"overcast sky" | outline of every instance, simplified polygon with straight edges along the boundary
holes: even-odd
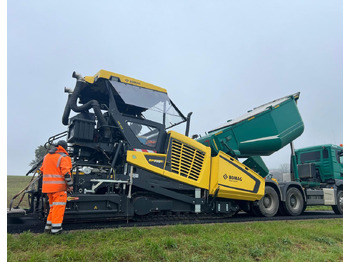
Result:
[[[49,137],[66,130],[61,121],[67,95],[63,91],[65,86],[73,88],[76,80],[70,77],[74,70],[85,76],[93,75],[103,69],[135,78],[167,89],[169,96],[183,113],[193,112],[190,134],[203,133],[245,113],[252,108],[281,97],[301,91],[301,95],[298,104],[305,126],[305,131],[295,142],[296,148],[322,144],[339,144],[343,142],[343,22],[342,2],[329,0],[253,1],[91,1],[43,1],[18,0],[7,2],[7,175],[23,175],[27,172],[37,146],[45,143]],[[281,164],[289,162],[289,146],[264,159],[269,168],[278,168]]]

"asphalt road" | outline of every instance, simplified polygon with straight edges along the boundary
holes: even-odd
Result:
[[[194,224],[217,223],[236,223],[260,221],[275,221],[298,220],[325,219],[332,219],[343,218],[343,216],[334,214],[332,211],[307,211],[299,216],[276,216],[271,218],[265,217],[256,217],[248,215],[247,213],[241,212],[230,218],[200,219],[189,218],[187,219],[170,219],[166,217],[161,217],[156,221],[127,221],[123,220],[103,221],[67,222],[63,223],[63,227],[64,231],[80,230],[87,229],[117,228],[120,227],[133,227],[137,226],[141,227],[154,226],[159,226],[180,224]],[[21,233],[27,231],[35,233],[42,233],[44,230],[45,223],[42,221],[28,217],[22,218],[14,218],[8,219],[7,232],[13,234]]]

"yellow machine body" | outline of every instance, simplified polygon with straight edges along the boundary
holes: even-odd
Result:
[[[89,83],[92,84],[97,81],[98,78],[110,79],[114,77],[118,78],[122,83],[130,84],[141,87],[161,92],[166,93],[167,93],[167,90],[163,88],[157,86],[140,80],[115,73],[105,70],[101,70],[93,76],[86,76],[85,75],[84,80]]]
[[[211,166],[210,187],[209,194],[213,195],[217,194],[218,197],[242,200],[253,201],[261,199],[264,195],[265,189],[265,180],[260,175],[237,160],[220,151],[218,155],[212,158]]]
[[[185,183],[203,189],[209,189],[210,168],[211,160],[211,149],[196,141],[188,137],[173,131],[169,131],[170,137],[166,154],[161,154],[137,151],[128,151],[127,156],[127,162],[157,174]]]
[[[162,154],[138,151],[127,151],[127,162],[131,164],[162,176],[200,188],[208,190],[210,195],[223,198],[252,201],[261,199],[264,194],[265,186],[265,181],[258,174],[235,159],[222,152],[215,157],[211,157],[211,149],[208,147],[188,137],[171,130],[166,154]]]

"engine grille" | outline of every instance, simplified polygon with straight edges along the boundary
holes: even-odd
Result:
[[[193,180],[197,181],[200,175],[202,169],[205,153],[195,148],[181,142],[173,138],[171,149],[171,172]]]

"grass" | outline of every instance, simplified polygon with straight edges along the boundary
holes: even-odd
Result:
[[[56,236],[26,232],[18,235],[7,235],[7,247],[8,261],[341,261],[343,257],[343,248],[342,219],[331,219],[327,220],[303,221],[268,222],[198,225],[181,225],[162,227],[138,228],[127,228],[96,230],[76,231]]]
[[[32,178],[32,175],[28,176],[7,176],[7,207],[9,207],[10,202],[13,196],[14,196],[22,190],[28,185]],[[21,207],[29,208],[28,207],[28,201],[26,195],[21,203]],[[13,206],[15,206],[18,202],[20,197],[19,197],[14,200],[14,202]]]
[[[333,210],[331,206],[308,206],[306,209],[306,211],[332,211],[333,213]]]

